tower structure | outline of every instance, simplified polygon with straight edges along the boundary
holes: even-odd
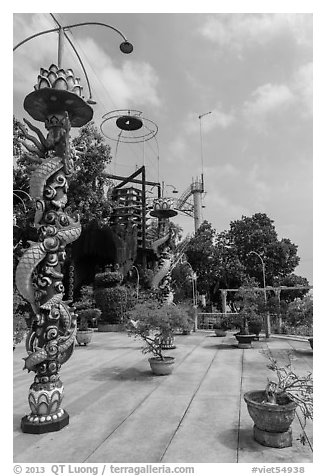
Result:
[[[198,232],[197,231],[200,226],[202,222],[202,195],[204,191],[203,181],[198,179],[198,178],[194,179],[191,185],[191,192],[193,196],[193,203],[194,211],[193,209],[194,217],[194,224],[195,232]]]

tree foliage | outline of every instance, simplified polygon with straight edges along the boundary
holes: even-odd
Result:
[[[236,289],[242,286],[249,278],[253,278],[259,287],[264,287],[263,263],[264,264],[265,280],[266,286],[292,286],[299,285],[308,286],[308,280],[292,273],[301,260],[297,254],[297,246],[287,238],[279,239],[273,221],[265,213],[257,213],[250,217],[243,216],[238,220],[232,221],[228,230],[217,233],[210,223],[205,220],[190,241],[186,253],[188,260],[198,275],[198,289],[200,293],[204,293],[216,303],[220,303],[220,289]],[[308,290],[286,292],[290,301],[305,294]],[[233,308],[234,300],[234,293],[228,293],[228,302]]]
[[[216,258],[216,250],[215,243],[216,231],[209,222],[205,220],[201,225],[194,236],[191,239],[188,245],[185,253],[189,262],[196,273],[198,278],[198,292],[201,294],[207,294],[209,297],[212,288],[216,282],[217,263]]]
[[[231,222],[228,234],[229,241],[235,249],[240,261],[245,267],[245,271],[247,275],[253,277],[263,286],[263,280],[262,263],[258,256],[251,252],[259,253],[265,265],[265,269],[266,285],[273,285],[275,278],[283,277],[293,272],[295,268],[299,263],[300,259],[297,255],[297,245],[293,244],[290,240],[284,238],[279,240],[272,220],[265,213],[257,213],[250,217],[243,216],[242,219]]]
[[[105,186],[110,185],[110,180],[102,175],[106,167],[110,162],[111,158],[110,153],[110,147],[105,142],[103,137],[92,121],[79,130],[78,134],[71,142],[77,153],[75,161],[73,174],[69,180],[68,203],[67,209],[71,209],[72,212],[77,210],[80,215],[82,224],[87,224],[95,219],[102,223],[106,221],[110,215],[111,207],[110,200],[105,197]]]

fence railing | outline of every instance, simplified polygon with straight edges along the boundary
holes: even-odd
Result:
[[[223,313],[217,312],[215,313],[198,313],[197,318],[197,325],[198,329],[212,329],[214,325],[215,324],[222,318],[226,320],[228,323],[228,317],[231,323],[231,321],[232,317],[237,316],[237,313]]]

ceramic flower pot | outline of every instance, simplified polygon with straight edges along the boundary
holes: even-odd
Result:
[[[163,358],[165,359],[164,360],[160,360],[160,359],[156,357],[152,357],[148,359],[152,372],[156,375],[168,375],[172,373],[174,364],[175,363],[175,359],[176,358],[167,356]]]
[[[79,345],[87,345],[91,342],[93,333],[93,329],[89,329],[87,330],[77,330],[76,337],[76,339]]]
[[[251,391],[244,394],[244,400],[246,401],[249,414],[254,422],[254,439],[262,445],[271,447],[282,448],[292,446],[292,431],[290,427],[295,417],[295,411],[297,404],[291,400],[288,396],[284,396],[280,404],[275,405],[267,403],[263,403],[266,394],[263,389],[258,391]]]

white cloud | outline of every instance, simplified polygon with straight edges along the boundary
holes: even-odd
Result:
[[[150,64],[143,62],[137,62],[134,58],[121,55],[116,64],[94,40],[86,36],[81,40],[73,42],[81,57],[90,81],[94,98],[99,103],[103,102],[105,113],[107,110],[108,98],[111,105],[120,108],[137,108],[144,105],[160,106],[161,102],[157,90],[159,80],[157,74]],[[40,67],[49,67],[51,63],[57,63],[58,33],[51,33],[31,40],[16,50],[14,54],[14,79],[15,91],[25,94],[33,90]],[[55,27],[48,14],[36,14],[30,16],[30,22],[26,21],[26,15],[18,14],[15,19],[14,44],[31,35],[44,30],[48,30]],[[71,67],[77,75],[81,75],[81,82],[84,87],[85,98],[87,94],[87,87],[85,78],[77,58],[67,41],[64,42],[63,67]]]
[[[221,107],[222,106],[218,106],[218,107],[212,110],[212,116],[211,120],[207,125],[207,129],[208,131],[212,130],[217,127],[222,129],[226,129],[234,123],[235,119],[233,112],[224,112]]]
[[[218,230],[220,231],[228,226],[229,222],[233,220],[238,219],[243,215],[250,215],[250,209],[245,206],[242,199],[238,201],[236,196],[232,193],[232,197],[227,197],[226,194],[216,189],[216,185],[207,184],[207,179],[206,181],[207,187],[206,187],[208,194],[207,199],[204,201],[210,206],[206,208],[205,212],[206,218],[213,223],[216,221],[216,216],[218,216],[218,224],[219,222]]]
[[[159,106],[161,102],[158,96],[157,90],[158,82],[158,76],[150,64],[143,62],[138,62],[133,59],[129,59],[122,58],[122,61],[117,64],[91,39],[88,38],[80,43],[83,54],[83,58],[86,57],[86,61],[91,64],[90,75],[92,77],[96,92],[102,102],[107,102],[108,96],[117,108],[129,108],[147,105]],[[93,71],[96,69],[96,77]]]
[[[244,102],[242,110],[242,113],[247,125],[259,131],[264,131],[268,120],[278,116],[282,113],[286,112],[292,106],[296,108],[301,116],[310,119],[312,115],[312,108],[313,104],[312,99],[313,89],[312,74],[312,62],[302,65],[298,68],[289,80],[288,84],[274,84],[268,83],[260,86],[252,92],[250,100]]]
[[[13,65],[14,91],[25,95],[32,91],[34,85],[37,81],[37,77],[41,66],[46,68],[57,61],[58,37],[56,32],[41,35],[31,39],[17,48],[13,54]],[[42,14],[29,15],[26,22],[26,14],[15,14],[14,23],[14,46],[18,45],[22,41],[37,33],[55,28],[55,26],[48,15]]]
[[[209,115],[201,111],[200,114],[195,115],[192,113],[188,114],[184,124],[183,128],[188,135],[199,134],[200,127],[199,120],[199,115],[204,115],[201,119],[202,129],[202,133],[208,133],[214,130],[219,129],[226,129],[232,125],[235,122],[236,118],[234,111],[227,112],[223,110],[223,106],[219,103],[212,109],[211,109]]]
[[[236,167],[232,164],[231,163],[217,164],[214,161],[214,164],[210,165],[204,167],[204,175],[208,177],[213,176],[217,178],[233,178],[237,176],[241,173],[240,169]]]
[[[185,163],[187,162],[188,152],[187,150],[188,146],[188,142],[186,142],[185,137],[184,137],[180,135],[176,137],[169,143],[168,148],[168,154],[166,159],[168,162],[175,163],[175,161],[178,161],[178,163]]]
[[[298,70],[293,77],[293,90],[297,97],[301,106],[301,112],[303,116],[308,117],[312,117],[313,101],[313,66],[311,62],[301,66]]]
[[[295,98],[294,94],[288,86],[284,84],[274,84],[268,83],[257,88],[251,95],[252,99],[244,103],[243,110],[243,115],[245,120],[248,125],[260,131],[264,130],[266,120],[271,116],[282,113],[294,102]]]
[[[310,45],[312,40],[312,14],[290,13],[287,14],[283,13],[234,13],[232,14],[224,14],[210,15],[201,29],[200,32],[203,36],[223,47],[227,47],[235,49],[239,51],[248,46],[255,45],[262,45],[270,42],[284,34],[290,35],[299,46]]]

